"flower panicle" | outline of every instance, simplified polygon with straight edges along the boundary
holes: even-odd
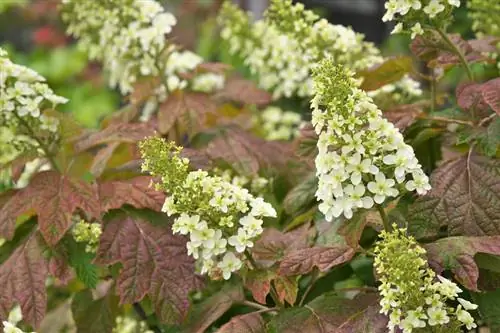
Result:
[[[201,274],[209,274],[211,277],[229,279],[232,273],[240,269],[243,264],[243,254],[247,248],[253,247],[254,241],[263,231],[263,217],[276,217],[276,212],[273,207],[262,198],[253,196],[249,191],[238,184],[241,180],[229,181],[226,176],[210,175],[204,170],[189,171],[189,160],[180,156],[181,148],[161,138],[150,138],[140,143],[140,147],[143,158],[143,170],[162,179],[157,187],[168,193],[162,210],[170,216],[176,215],[172,228],[173,232],[189,236],[189,241],[186,245],[188,254],[197,260],[198,268]]]
[[[416,191],[420,194],[425,194],[430,188],[428,177],[424,173],[411,147],[404,142],[404,138],[394,125],[382,117],[382,113],[367,94],[357,87],[356,80],[352,72],[340,65],[336,65],[331,59],[324,59],[314,71],[315,95],[311,101],[312,115],[312,123],[318,136],[318,154],[315,160],[318,188],[316,196],[320,202],[319,209],[325,216],[328,221],[343,214],[348,219],[352,218],[354,211],[361,209],[369,209],[376,204],[381,205],[389,199],[397,197],[401,193],[407,191]]]
[[[426,252],[424,248],[419,245],[413,237],[407,235],[406,229],[398,229],[395,224],[392,232],[383,231],[380,235],[380,241],[376,244],[374,265],[381,284],[378,288],[382,297],[380,303],[381,308],[380,312],[389,316],[388,329],[393,333],[395,328],[399,328],[405,333],[429,331],[433,327],[446,327],[446,332],[455,333],[462,332],[461,327],[465,326],[469,330],[477,326],[469,311],[477,309],[476,305],[458,296],[463,291],[453,282],[435,273],[429,266],[425,257]],[[458,303],[457,307],[449,305]]]

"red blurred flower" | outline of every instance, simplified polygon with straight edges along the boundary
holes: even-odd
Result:
[[[65,45],[67,44],[67,39],[65,35],[60,31],[59,31],[50,25],[46,25],[34,30],[32,36],[33,40],[36,45],[42,46],[55,47]]]

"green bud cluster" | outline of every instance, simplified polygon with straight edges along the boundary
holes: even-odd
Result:
[[[77,242],[83,242],[87,243],[86,248],[86,252],[95,253],[99,244],[99,240],[102,233],[102,226],[98,223],[90,223],[83,220],[81,220],[75,224],[72,231],[73,237]]]

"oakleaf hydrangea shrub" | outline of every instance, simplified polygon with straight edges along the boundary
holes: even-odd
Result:
[[[318,154],[315,161],[319,184],[316,196],[320,202],[319,209],[328,221],[343,214],[348,219],[352,218],[354,211],[360,208],[368,209],[381,204],[407,191],[416,191],[423,196],[430,188],[428,177],[424,174],[411,146],[406,144],[402,135],[394,125],[382,117],[382,113],[367,94],[356,86],[353,74],[341,66],[335,66],[332,60],[324,60],[315,70],[314,74],[316,94],[311,102],[313,116],[312,123],[318,136]]]
[[[182,148],[159,138],[151,138],[141,143],[141,150],[144,160],[142,168],[153,176],[161,178],[161,182],[157,183],[156,188],[167,193],[167,198],[162,209],[168,215],[179,215],[175,220],[172,226],[173,232],[189,236],[190,240],[186,243],[188,254],[198,261],[201,274],[208,274],[212,277],[222,277],[227,280],[233,272],[238,271],[243,265],[243,253],[254,245],[254,241],[263,231],[263,217],[276,217],[276,211],[272,206],[259,197],[254,197],[248,190],[202,170],[189,171],[189,160],[180,156]]]
[[[496,45],[495,2],[468,1],[474,30],[482,40],[469,40],[450,33],[456,9],[465,2],[452,0],[387,0],[383,20],[412,37],[410,49],[415,56],[384,57],[379,49],[351,28],[332,24],[294,0],[272,0],[262,20],[256,20],[227,0],[217,13],[223,45],[251,71],[251,78],[228,77],[231,67],[222,63],[205,63],[200,56],[181,47],[170,35],[178,19],[153,0],[113,0],[91,1],[63,0],[59,8],[68,33],[91,58],[101,63],[108,82],[124,96],[124,108],[103,121],[99,129],[85,129],[52,109],[68,100],[55,94],[37,72],[12,62],[5,51],[0,52],[0,316],[5,332],[57,331],[51,318],[72,332],[287,332],[456,333],[489,327],[491,333],[498,331],[497,257],[500,253],[499,216],[499,91],[496,65],[484,55]],[[189,129],[189,121],[199,121],[199,128]],[[452,92],[442,89],[456,82]]]

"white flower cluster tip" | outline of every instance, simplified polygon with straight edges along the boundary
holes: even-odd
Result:
[[[389,316],[388,328],[391,333],[397,328],[401,329],[403,333],[410,333],[421,328],[438,326],[449,330],[439,330],[439,332],[461,332],[460,327],[465,326],[468,330],[477,327],[472,316],[468,311],[477,309],[478,306],[457,296],[462,290],[455,283],[435,273],[428,266],[425,256],[426,250],[418,245],[412,237],[406,236],[406,229],[397,229],[394,224],[395,231],[391,232],[382,231],[381,236],[382,240],[378,242],[375,251],[376,256],[374,264],[381,284],[379,290],[382,297],[380,304],[381,308],[380,312]],[[459,305],[455,308],[448,305],[448,301],[458,301]]]
[[[395,198],[403,191],[416,191],[420,194],[425,194],[430,188],[428,177],[424,174],[412,148],[404,142],[404,138],[394,125],[382,117],[382,113],[366,93],[357,88],[352,74],[342,67],[334,65],[331,60],[325,60],[315,71],[315,82],[316,96],[311,100],[312,114],[312,122],[319,137],[317,145],[318,154],[315,160],[316,172],[319,182],[316,198],[321,201],[319,208],[329,222],[342,214],[350,220],[355,210],[362,208],[370,208],[375,204],[382,204],[389,198]]]
[[[33,132],[37,135],[44,133],[48,140],[54,140],[57,135],[59,123],[59,119],[42,114],[44,109],[54,108],[59,104],[67,103],[67,99],[56,95],[47,85],[44,78],[32,69],[13,63],[8,57],[7,52],[0,48],[0,163],[9,163],[25,150],[37,148],[39,144],[32,136]]]
[[[436,21],[440,25],[446,15],[450,16],[453,7],[460,7],[460,0],[388,0],[385,4],[386,11],[382,19],[384,22],[396,20],[401,21],[395,27],[392,33],[399,33],[405,31],[405,25],[411,24],[410,31],[412,39],[413,38],[424,33],[424,29],[419,21],[427,21],[432,24],[432,21]],[[404,18],[406,17],[410,18],[407,20]]]

